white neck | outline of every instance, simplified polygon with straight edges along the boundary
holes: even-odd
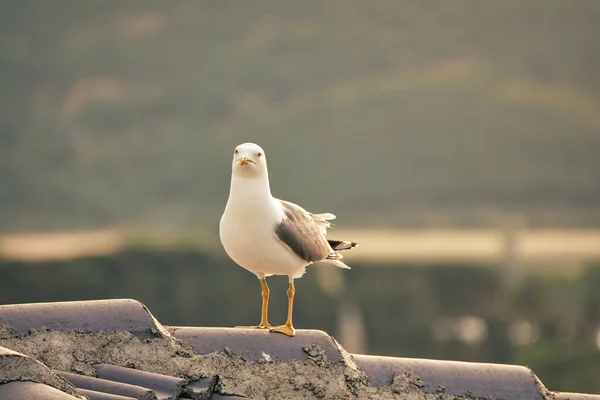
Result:
[[[254,204],[267,201],[271,201],[272,197],[270,189],[268,174],[266,173],[263,175],[251,177],[247,176],[243,176],[233,173],[232,175],[228,203],[233,203]]]

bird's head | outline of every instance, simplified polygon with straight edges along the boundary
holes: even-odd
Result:
[[[233,156],[232,167],[233,175],[252,178],[255,177],[267,176],[267,168],[266,157],[263,149],[255,143],[245,143],[240,145],[235,148]]]

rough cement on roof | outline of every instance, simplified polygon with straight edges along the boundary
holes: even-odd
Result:
[[[404,373],[395,374],[391,386],[377,387],[369,385],[366,375],[356,368],[351,356],[342,351],[342,362],[330,362],[322,349],[318,345],[306,346],[307,360],[272,362],[266,360],[251,361],[227,352],[202,355],[195,354],[192,347],[167,336],[141,340],[127,331],[90,333],[76,332],[59,332],[47,330],[32,330],[29,335],[22,335],[6,327],[0,327],[0,345],[32,356],[52,369],[92,376],[96,374],[93,364],[105,363],[183,378],[191,381],[210,376],[218,376],[218,382],[215,389],[217,393],[241,396],[255,399],[262,398],[295,399],[315,398],[344,399],[357,397],[363,399],[448,400],[458,398],[442,392],[437,394],[425,394],[419,389],[422,384],[419,377]]]

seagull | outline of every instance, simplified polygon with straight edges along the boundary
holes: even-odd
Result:
[[[343,258],[339,251],[355,248],[358,244],[350,241],[327,240],[326,233],[336,215],[330,213],[314,214],[293,203],[275,198],[271,195],[265,151],[255,143],[245,143],[236,147],[233,155],[231,183],[229,197],[219,225],[220,240],[228,256],[237,264],[256,275],[261,284],[262,306],[260,325],[254,326],[240,326],[236,328],[257,329],[267,329],[290,336],[296,335],[292,320],[292,311],[295,292],[294,279],[299,278],[305,273],[308,265],[319,262],[327,262],[342,268],[350,268],[340,260]],[[288,275],[289,285],[287,290],[288,310],[286,324],[279,326],[271,326],[268,321],[268,304],[270,291],[265,278],[274,275]]]

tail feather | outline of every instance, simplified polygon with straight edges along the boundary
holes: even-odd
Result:
[[[335,265],[340,268],[346,269],[350,269],[350,267],[346,265],[346,264],[339,260],[327,260],[327,262],[328,262]]]
[[[343,255],[335,251],[331,253],[326,257],[326,260],[340,260],[344,258]]]
[[[358,246],[357,242],[346,241],[336,240],[328,240],[329,244],[332,248],[334,251],[338,251],[349,250],[354,248]]]
[[[336,217],[334,214],[330,213],[321,213],[319,214],[312,214],[313,217],[320,220],[327,221],[335,219]]]
[[[326,261],[335,265],[341,268],[348,269],[351,268],[341,261],[339,260],[343,259],[343,255],[337,251],[349,250],[354,248],[358,246],[358,243],[349,241],[333,240],[328,240],[329,244],[334,251],[326,257]]]

